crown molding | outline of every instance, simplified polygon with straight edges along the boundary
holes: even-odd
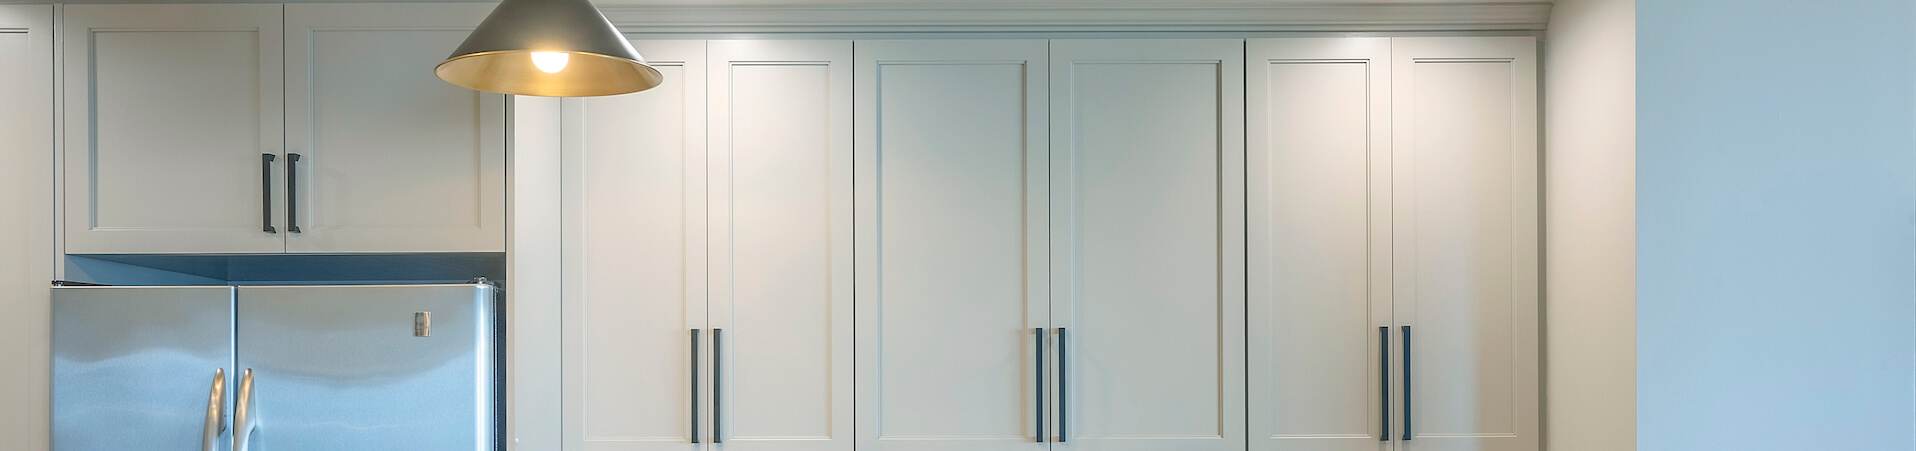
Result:
[[[906,4],[758,5],[606,5],[599,8],[617,26],[628,32],[1053,32],[1225,31],[1246,32],[1291,31],[1449,31],[1544,30],[1552,4],[1538,3],[1422,3],[1160,4],[1156,5]]]

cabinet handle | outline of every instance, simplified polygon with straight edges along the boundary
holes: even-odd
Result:
[[[1066,339],[1066,328],[1060,327],[1056,329],[1058,334],[1057,351],[1057,377],[1059,389],[1057,394],[1058,398],[1058,434],[1056,442],[1063,443],[1068,440],[1068,417],[1067,410],[1068,406],[1067,397],[1069,392],[1067,375],[1068,361],[1067,355],[1068,347]]]
[[[1044,370],[1045,354],[1045,345],[1046,335],[1043,328],[1034,328],[1034,371],[1035,377],[1034,381],[1035,403],[1035,441],[1042,444],[1047,441],[1045,431],[1045,399],[1046,395]]]
[[[714,415],[712,428],[713,430],[712,443],[717,444],[722,443],[722,427],[724,423],[722,413],[723,404],[722,399],[722,355],[723,351],[721,329],[714,328],[712,332],[713,345],[713,364],[714,368],[712,378],[713,394],[712,398]]]
[[[690,393],[691,443],[700,444],[699,425],[700,418],[698,382],[700,378],[699,369],[699,354],[701,329],[691,329],[690,354]]]
[[[262,217],[263,231],[267,233],[278,233],[272,223],[273,221],[271,207],[271,190],[272,182],[271,173],[272,165],[276,158],[275,154],[262,154],[262,197]]]
[[[1411,326],[1401,326],[1401,337],[1403,344],[1403,348],[1401,352],[1403,377],[1402,383],[1404,415],[1404,425],[1401,440],[1406,441],[1412,440],[1412,397],[1411,334]]]
[[[303,156],[296,153],[289,153],[286,167],[288,220],[288,232],[293,233],[301,233],[297,219],[297,213],[299,206],[297,199],[298,184],[297,179],[297,166]]]
[[[1379,437],[1379,441],[1389,441],[1390,429],[1390,394],[1388,377],[1391,373],[1389,362],[1389,356],[1390,350],[1388,337],[1389,331],[1389,326],[1380,326],[1378,329],[1379,333],[1380,353],[1380,399],[1381,425]]]
[[[224,406],[225,384],[223,367],[216,370],[209,392],[209,400],[204,425],[202,440],[202,451],[216,451],[219,447],[218,439],[224,430]]]

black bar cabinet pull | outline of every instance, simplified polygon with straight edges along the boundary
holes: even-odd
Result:
[[[1035,416],[1036,421],[1035,430],[1036,442],[1043,443],[1047,441],[1045,431],[1045,400],[1046,394],[1045,390],[1044,363],[1046,335],[1043,328],[1034,328],[1035,346],[1034,362],[1035,376],[1034,386],[1035,398]]]
[[[1388,378],[1390,374],[1389,356],[1390,350],[1388,338],[1389,326],[1379,326],[1380,354],[1380,387],[1381,395],[1380,399],[1381,425],[1379,437],[1379,441],[1389,441],[1390,427],[1390,394]]]
[[[690,407],[691,443],[696,444],[700,443],[699,426],[699,397],[698,382],[700,378],[699,371],[699,353],[701,329],[692,329],[690,345],[691,349],[690,360],[690,369],[691,377],[690,381],[691,399]]]
[[[1067,408],[1068,382],[1067,372],[1068,362],[1067,354],[1068,346],[1066,340],[1066,329],[1062,327],[1057,329],[1058,337],[1057,350],[1058,358],[1057,362],[1058,368],[1057,373],[1059,385],[1058,396],[1058,438],[1057,442],[1062,443],[1066,442],[1068,438],[1067,428],[1068,422]]]
[[[712,429],[713,429],[712,444],[722,443],[722,427],[724,423],[722,413],[722,355],[723,351],[721,329],[714,328],[712,332],[713,345],[713,376],[712,380],[713,392],[712,398],[714,415]]]
[[[289,233],[301,233],[297,220],[298,204],[296,195],[299,189],[297,179],[297,166],[301,159],[301,155],[296,153],[289,153],[286,168],[287,189],[288,229]]]
[[[1404,425],[1401,440],[1408,441],[1412,440],[1412,409],[1411,402],[1413,397],[1411,390],[1412,385],[1411,346],[1411,326],[1401,326],[1401,337],[1403,344],[1402,356],[1403,376],[1403,391]]]
[[[267,153],[262,155],[262,219],[263,231],[267,233],[277,233],[276,228],[272,225],[273,221],[271,207],[271,190],[272,182],[271,173],[272,165],[276,158],[274,154]]]

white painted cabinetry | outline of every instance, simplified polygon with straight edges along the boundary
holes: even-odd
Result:
[[[1058,340],[1055,450],[1244,450],[1244,112],[1242,40],[1061,40],[1050,43],[1050,122],[1051,322]]]
[[[563,434],[567,449],[618,451],[690,450],[710,441],[709,353],[712,341],[706,294],[706,65],[704,41],[636,41],[633,46],[666,76],[663,84],[646,92],[617,96],[563,100],[563,217],[564,292],[563,315]]]
[[[859,41],[857,47],[858,332],[857,336],[858,446],[865,450],[935,451],[1044,450],[1049,439],[1037,436],[1051,416],[1044,391],[1048,363],[1038,349],[1051,330],[1049,186],[1047,41],[1041,40],[942,40],[938,41]]]
[[[852,449],[853,332],[852,45],[850,41],[709,41],[708,46],[710,254],[709,289],[712,328],[723,333],[722,342],[715,337],[712,440],[731,450],[843,451]]]
[[[283,126],[281,5],[70,5],[64,9],[65,160],[67,251],[74,253],[261,253],[284,252]]]
[[[667,76],[664,86],[635,94],[564,101],[565,181],[565,234],[565,446],[569,449],[610,450],[714,449],[847,451],[852,449],[853,395],[851,41],[638,41],[634,46]]]
[[[1393,252],[1392,291],[1396,360],[1400,422],[1393,424],[1403,449],[1422,451],[1533,451],[1539,449],[1539,315],[1536,54],[1534,38],[1399,38],[1393,40]]]
[[[339,4],[290,4],[286,7],[286,187],[286,249],[295,253],[388,252],[499,252],[504,250],[505,96],[462,88],[437,79],[430,66],[457,47],[490,10],[490,4],[405,5]]]
[[[1321,39],[1254,39],[1247,42],[1248,106],[1248,404],[1250,447],[1256,451],[1368,451],[1391,445],[1380,430],[1385,426],[1384,333],[1392,326],[1390,280],[1391,121],[1390,38],[1329,38]]]
[[[642,94],[565,101],[566,228],[565,419],[567,449],[643,450],[732,448],[778,450],[1323,450],[1536,450],[1537,374],[1535,68],[1531,38],[1357,38],[1230,40],[990,40],[870,41],[840,41],[639,41],[636,46],[667,74],[667,84]]]
[[[73,253],[222,253],[495,252],[504,250],[504,97],[447,86],[433,75],[431,66],[485,16],[484,5],[73,5],[66,11],[65,98],[67,251]]]
[[[1531,38],[1342,38],[1252,40],[1249,44],[1250,139],[1249,198],[1250,421],[1252,450],[1474,450],[1533,451],[1538,449],[1538,312],[1535,49]]]

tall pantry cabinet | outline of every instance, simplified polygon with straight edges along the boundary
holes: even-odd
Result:
[[[850,450],[852,437],[852,242],[851,41],[635,41],[634,46],[667,76],[664,86],[623,96],[571,99],[563,101],[565,237],[564,437],[568,446],[609,450],[691,449],[718,445],[737,450]]]
[[[1249,420],[1253,450],[1374,450],[1381,446],[1409,450],[1538,450],[1538,228],[1535,49],[1531,38],[1341,38],[1250,40],[1249,132]]]
[[[859,41],[859,259],[859,443],[864,450],[1084,449],[1089,450],[1242,450],[1242,152],[1242,41],[1237,40]]]

